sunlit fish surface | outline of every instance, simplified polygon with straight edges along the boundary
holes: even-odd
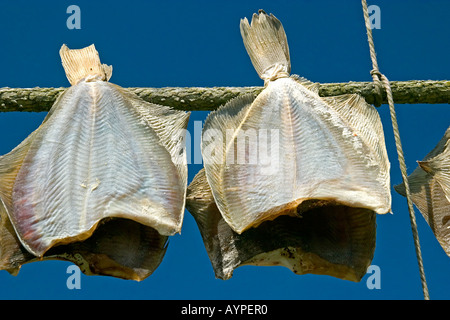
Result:
[[[450,255],[450,126],[442,138],[434,148],[425,157],[422,161],[418,161],[419,166],[414,170],[408,178],[408,183],[410,188],[411,198],[431,228],[438,241],[449,257]],[[406,197],[405,185],[403,183],[394,187],[397,192]]]
[[[0,157],[0,268],[16,273],[22,263],[35,257],[49,257],[64,258],[86,266],[84,270],[89,274],[104,274],[139,280],[146,277],[156,268],[165,252],[167,238],[180,231],[183,219],[187,179],[187,169],[184,140],[189,114],[163,106],[148,103],[123,88],[108,82],[112,72],[112,67],[101,64],[98,54],[93,45],[80,50],[70,50],[64,44],[60,51],[63,66],[71,86],[60,95],[40,127],[10,153]]]
[[[336,97],[323,98],[318,95],[317,85],[297,76],[290,76],[290,56],[286,37],[282,24],[274,16],[261,12],[253,15],[251,26],[246,19],[241,20],[240,28],[245,47],[258,74],[266,82],[263,91],[257,96],[244,96],[236,98],[209,115],[203,128],[202,147],[206,179],[215,204],[223,220],[242,242],[238,236],[271,222],[287,221],[286,217],[299,218],[297,232],[292,227],[297,223],[287,222],[289,236],[283,240],[290,239],[292,247],[307,249],[315,246],[319,257],[325,257],[334,247],[325,245],[327,233],[319,228],[332,229],[336,238],[345,236],[339,232],[352,229],[363,234],[344,241],[358,251],[364,246],[365,258],[357,267],[357,276],[351,276],[358,281],[372,259],[375,246],[375,214],[385,214],[391,211],[390,179],[389,174],[390,165],[387,155],[382,124],[377,110],[358,95],[344,95]],[[202,216],[196,210],[203,206],[195,195],[200,187],[205,188],[204,183],[189,186],[192,196],[187,199],[188,208],[197,220],[217,219],[214,214]],[[237,255],[241,253],[238,245],[224,241],[214,250]],[[206,242],[222,237],[219,229],[202,229]],[[275,254],[257,263],[267,265],[280,264],[281,254]],[[317,239],[309,239],[303,232],[309,228],[316,228]],[[342,229],[338,224],[342,222],[350,223],[353,218],[362,228],[349,225]],[[212,248],[220,242],[205,243],[207,249]],[[272,237],[265,231],[273,242],[283,236],[279,234]],[[314,214],[322,215],[321,219],[305,218]],[[297,266],[307,262],[298,257]],[[296,233],[303,239],[292,240]],[[313,244],[304,245],[310,241],[319,241]],[[269,252],[274,246],[262,249]],[[209,221],[202,226],[215,224]],[[361,246],[355,245],[355,241],[360,241]],[[342,220],[343,215],[351,220]],[[362,252],[353,252],[356,257]],[[328,219],[325,227],[323,218]],[[349,278],[344,274],[338,277]],[[342,264],[350,264],[350,260]]]

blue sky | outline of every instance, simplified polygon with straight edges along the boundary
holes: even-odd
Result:
[[[371,64],[360,1],[161,1],[77,1],[1,1],[0,6],[0,87],[65,87],[69,85],[62,68],[58,52],[63,42],[71,48],[80,48],[94,43],[103,62],[114,66],[111,82],[124,87],[258,86],[264,84],[255,72],[243,45],[239,30],[239,20],[263,9],[280,19],[287,33],[291,56],[292,72],[316,82],[371,81]],[[153,275],[141,282],[130,281],[98,276],[81,276],[81,289],[69,290],[66,285],[68,262],[48,261],[24,265],[16,278],[0,270],[0,299],[422,299],[421,286],[405,198],[393,192],[392,215],[377,216],[377,246],[372,264],[380,267],[381,288],[369,290],[366,284],[368,274],[358,284],[326,276],[308,275],[297,276],[284,267],[239,267],[231,280],[216,280],[194,218],[186,211],[181,234],[172,237],[163,261]],[[450,78],[449,51],[450,1],[397,1],[369,1],[381,8],[381,28],[373,31],[380,71],[391,80],[441,80]],[[416,166],[416,161],[421,159],[434,147],[450,124],[450,108],[446,105],[398,105],[396,109],[409,174]],[[450,298],[450,258],[445,254],[417,209],[417,220],[426,275],[431,299],[446,299]],[[0,113],[0,154],[6,154],[42,123],[45,113]],[[385,104],[379,110],[385,130],[386,142],[391,163],[391,181],[393,185],[401,182],[388,108]],[[77,4],[81,10],[81,30],[69,30],[66,26],[67,6]],[[207,112],[193,112],[189,128],[193,128],[193,121],[206,119]],[[189,168],[189,182],[202,165],[193,163]]]

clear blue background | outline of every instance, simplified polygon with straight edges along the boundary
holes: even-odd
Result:
[[[371,81],[371,63],[360,1],[136,1],[62,1],[0,1],[0,87],[65,87],[69,85],[62,68],[58,52],[63,42],[71,48],[79,48],[95,43],[103,63],[112,64],[114,68],[112,82],[124,87],[206,86],[261,86],[262,82],[254,70],[243,45],[239,30],[239,21],[262,9],[280,18],[287,33],[292,62],[292,72],[317,82]],[[165,258],[153,275],[141,282],[129,281],[106,277],[81,275],[81,290],[69,290],[66,286],[68,262],[52,261],[24,265],[16,278],[0,270],[0,299],[423,299],[408,213],[405,199],[393,191],[392,215],[378,216],[377,245],[373,263],[381,269],[381,289],[369,290],[366,285],[367,275],[358,284],[326,276],[308,275],[297,276],[284,267],[239,267],[231,280],[216,280],[195,221],[187,211],[181,234],[171,238]],[[440,80],[449,78],[450,64],[449,59],[450,1],[370,1],[381,8],[381,29],[373,31],[380,70],[391,80]],[[434,147],[450,124],[450,109],[448,105],[398,105],[396,109],[409,173],[416,167],[416,160],[420,160]],[[450,259],[441,248],[416,208],[417,220],[427,280],[432,300],[450,298]],[[0,113],[0,155],[9,152],[41,123],[46,113]],[[401,183],[388,108],[384,105],[379,108],[386,134],[386,142],[392,166],[392,185]],[[67,6],[75,4],[81,8],[81,30],[70,30],[66,28]],[[192,112],[190,129],[194,120],[204,120],[208,112]],[[189,181],[200,168],[199,164],[189,165]]]

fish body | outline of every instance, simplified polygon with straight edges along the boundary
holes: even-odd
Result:
[[[160,236],[156,244],[164,253],[167,237],[181,231],[184,211],[187,177],[187,166],[185,156],[184,136],[189,114],[146,102],[121,87],[108,82],[113,68],[101,64],[94,45],[83,49],[71,50],[63,46],[60,52],[64,67],[71,86],[59,96],[41,126],[20,145],[8,154],[0,158],[0,196],[3,203],[4,219],[8,218],[22,246],[33,256],[42,257],[54,247],[82,242],[91,237],[98,227],[113,219],[118,221],[129,220],[156,232],[143,230],[141,241]],[[118,250],[126,251],[126,247],[117,246]],[[119,231],[118,223],[114,222],[114,229]]]
[[[240,28],[245,46],[256,71],[264,82],[264,88],[257,96],[247,95],[235,98],[208,115],[202,133],[202,154],[204,161],[204,170],[200,171],[188,187],[187,207],[196,220],[217,278],[229,279],[235,268],[244,265],[284,265],[297,274],[311,273],[329,275],[347,280],[360,281],[373,257],[375,247],[376,215],[391,212],[390,174],[390,165],[385,145],[383,128],[378,112],[358,95],[346,95],[324,98],[318,95],[317,85],[303,78],[290,74],[290,55],[285,32],[280,21],[273,16],[261,11],[253,16],[251,24],[245,19],[241,20]]]
[[[417,168],[408,176],[408,182],[410,189],[411,198],[413,202],[419,210],[428,224],[439,243],[448,256],[450,256],[450,126],[446,131],[441,139],[437,144],[418,164]],[[406,192],[404,183],[402,183],[393,187],[400,194],[406,197]]]

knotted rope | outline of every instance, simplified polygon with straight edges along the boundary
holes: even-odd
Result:
[[[264,82],[265,87],[270,81],[274,81],[280,78],[288,78],[290,75],[288,71],[288,67],[285,65],[277,63],[266,70],[261,74],[261,78],[265,81]]]
[[[386,91],[395,140],[400,169],[405,188],[410,220],[411,224],[415,248],[421,279],[424,298],[425,300],[429,300],[429,296],[422,258],[416,220],[407,177],[407,171],[402,147],[392,93],[389,81],[386,76],[379,71],[378,66],[372,32],[366,0],[362,0],[362,4],[369,46],[373,69],[370,72],[378,93],[378,97],[376,101],[377,106],[381,105],[381,94],[383,86]]]

